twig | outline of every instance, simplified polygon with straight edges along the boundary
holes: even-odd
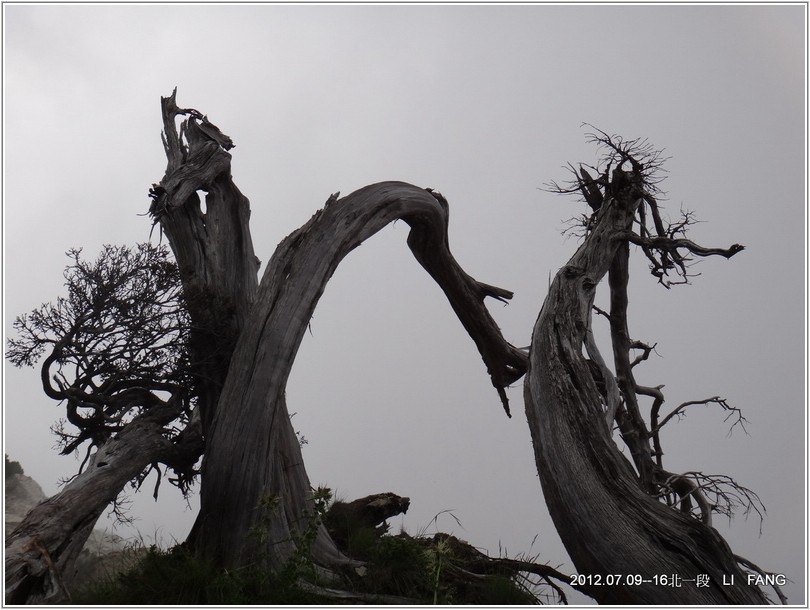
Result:
[[[743,557],[735,554],[734,559],[740,564],[750,569],[764,577],[771,576],[775,576],[775,573],[767,572],[752,562]],[[781,590],[781,589],[774,579],[770,579],[770,583],[783,605],[788,605],[788,599]]]

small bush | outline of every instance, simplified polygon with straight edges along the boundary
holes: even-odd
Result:
[[[365,583],[371,592],[426,600],[432,598],[432,587],[429,560],[424,548],[417,540],[405,534],[394,536],[384,536],[380,538],[372,552],[372,556],[367,568]]]

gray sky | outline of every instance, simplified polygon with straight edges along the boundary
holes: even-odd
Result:
[[[693,228],[692,239],[710,246],[747,245],[736,258],[703,261],[693,285],[666,291],[648,275],[640,252],[631,282],[630,330],[634,337],[658,344],[656,356],[636,370],[643,385],[666,384],[667,406],[720,394],[745,411],[751,433],[728,436],[722,413],[697,409],[664,436],[669,470],[729,474],[759,493],[768,510],[761,536],[757,517],[717,524],[736,552],[795,581],[784,588],[793,603],[805,603],[805,183],[804,6],[538,6],[4,5],[4,10],[4,333],[13,318],[60,294],[66,249],[80,245],[93,257],[103,243],[135,243],[149,238],[147,189],[164,175],[159,99],[178,85],[178,104],[199,109],[234,140],[233,179],[251,200],[253,240],[259,257],[267,262],[280,239],[304,222],[337,189],[345,194],[375,181],[397,179],[440,190],[451,203],[450,243],[457,260],[477,279],[516,291],[512,304],[490,306],[509,341],[526,346],[550,278],[579,244],[561,236],[563,221],[583,211],[583,205],[538,189],[550,179],[565,179],[565,162],[595,162],[595,151],[584,142],[583,120],[627,137],[645,137],[669,153],[666,207],[674,217],[682,205],[705,222]],[[351,253],[327,287],[295,365],[287,394],[295,425],[310,442],[303,450],[312,483],[329,485],[346,499],[388,490],[411,497],[411,510],[392,524],[417,533],[441,511],[451,510],[463,526],[442,514],[437,525],[496,555],[526,553],[574,572],[547,516],[533,458],[519,384],[509,391],[515,417],[506,419],[477,352],[439,290],[404,245],[408,226],[397,222]],[[54,454],[49,426],[64,413],[40,392],[36,370],[5,368],[4,449],[52,494],[79,462]],[[183,539],[195,515],[164,485],[157,505],[148,490],[132,498],[138,528],[145,539]]]

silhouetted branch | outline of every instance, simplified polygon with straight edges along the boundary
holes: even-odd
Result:
[[[776,580],[774,573],[766,571],[747,559],[735,554],[734,556],[738,563],[758,574],[771,583],[772,588],[773,588],[780,600],[781,604],[786,605],[789,603],[788,598],[785,596]]]
[[[747,433],[745,426],[747,420],[742,414],[741,410],[728,404],[727,400],[717,396],[706,398],[707,399],[686,401],[682,403],[665,416],[653,429],[653,433],[657,433],[665,424],[675,417],[681,418],[685,415],[684,412],[687,407],[698,405],[718,404],[728,414],[724,421],[728,421],[728,419],[733,417],[734,421],[729,431],[731,433],[734,427],[738,425]],[[657,418],[657,409],[653,414],[653,419]]]
[[[634,233],[630,232],[625,235],[630,242],[640,246],[644,246],[648,248],[654,248],[671,253],[676,251],[681,248],[685,249],[698,256],[704,257],[716,255],[721,256],[728,259],[744,249],[744,245],[734,244],[728,248],[708,248],[701,246],[690,240],[685,238],[655,237],[643,238]]]

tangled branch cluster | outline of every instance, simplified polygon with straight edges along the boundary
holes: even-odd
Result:
[[[635,194],[641,201],[635,219],[636,230],[628,231],[626,239],[641,248],[649,262],[649,270],[665,288],[689,283],[690,278],[700,275],[689,271],[696,257],[717,255],[729,258],[745,248],[736,243],[728,248],[705,248],[686,238],[687,230],[697,222],[694,212],[681,209],[677,220],[665,219],[660,202],[663,192],[659,186],[666,176],[664,151],[654,148],[647,139],[628,139],[607,133],[588,125],[593,131],[586,134],[586,140],[596,146],[601,155],[596,166],[580,164],[578,168],[570,164],[568,168],[573,177],[562,184],[552,181],[546,185],[546,190],[557,193],[578,195],[592,210],[592,214],[571,219],[567,230],[583,237],[595,225],[599,211],[608,199],[617,197],[632,185],[640,186]]]
[[[194,405],[194,381],[188,354],[190,325],[176,265],[170,259],[166,248],[141,243],[134,248],[107,245],[93,262],[81,258],[81,248],[66,252],[71,261],[64,272],[67,295],[17,318],[12,325],[17,335],[9,339],[6,356],[16,367],[33,366],[45,355],[41,368],[41,379],[45,393],[51,398],[66,404],[66,420],[60,420],[54,428],[62,454],[70,454],[85,445],[86,453],[80,472],[94,447],[98,447],[140,415],[148,412],[159,413],[167,438],[175,437],[191,416]],[[177,478],[186,485],[191,472]]]

